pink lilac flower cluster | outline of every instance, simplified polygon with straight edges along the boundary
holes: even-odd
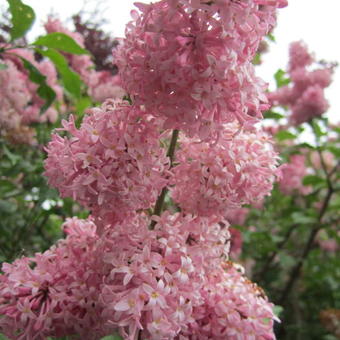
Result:
[[[95,231],[95,226],[91,220],[83,221],[72,218],[64,226],[67,238],[42,254],[38,253],[32,258],[23,257],[12,264],[4,263],[2,267],[4,274],[0,276],[0,332],[12,339],[32,339],[43,340],[50,336],[61,337],[67,335],[79,334],[82,339],[95,339],[103,333],[100,324],[103,305],[98,299],[98,288],[101,284],[102,277],[101,272],[100,257],[94,258],[97,239]]]
[[[71,117],[63,122],[62,134],[55,133],[46,149],[48,156],[45,165],[49,184],[59,189],[62,196],[70,196],[91,210],[92,217],[87,220],[69,219],[64,226],[67,237],[45,253],[4,265],[0,283],[0,331],[14,339],[45,339],[49,336],[78,336],[86,340],[98,339],[116,331],[125,339],[173,340],[242,339],[274,340],[273,323],[275,319],[272,306],[259,288],[244,277],[241,268],[229,262],[230,236],[228,219],[232,219],[231,212],[245,204],[258,204],[269,194],[277,175],[278,156],[268,135],[258,128],[244,122],[260,118],[264,97],[262,93],[263,85],[254,75],[251,60],[261,38],[275,22],[275,8],[285,3],[277,0],[212,1],[209,13],[206,1],[164,0],[158,3],[149,5],[138,4],[141,14],[134,13],[135,22],[128,25],[126,42],[117,53],[126,89],[134,104],[110,99],[100,107],[88,109],[79,129]],[[90,59],[84,58],[76,62],[83,79],[91,78]],[[151,209],[163,196],[176,212]],[[48,31],[61,31],[60,23],[49,20]],[[174,130],[169,144],[170,128],[181,128],[177,148]],[[81,36],[74,35],[75,39],[82,45]],[[101,75],[107,83],[113,80]]]
[[[261,201],[272,189],[278,163],[278,156],[273,147],[271,139],[267,134],[258,129],[240,131],[233,135],[237,129],[233,123],[226,128],[216,145],[212,145],[186,138],[181,141],[181,148],[177,154],[178,165],[173,170],[174,176],[172,182],[174,186],[171,190],[173,199],[180,206],[183,211],[201,216],[221,215],[225,217],[229,210],[239,208],[243,205]]]
[[[95,65],[89,55],[79,55],[69,54],[65,54],[69,62],[72,69],[78,73],[83,81],[88,87],[88,93],[94,101],[101,102],[107,99],[122,99],[126,94],[121,85],[120,77],[111,75],[108,71],[95,71]],[[49,33],[59,32],[67,35],[74,39],[81,47],[84,47],[84,38],[79,32],[73,32],[64,26],[59,19],[50,17],[45,25],[45,29]]]
[[[291,79],[291,84],[281,87],[275,92],[269,94],[269,98],[274,105],[286,105],[291,111],[289,118],[290,124],[297,126],[314,118],[320,116],[327,111],[329,105],[324,93],[324,89],[330,85],[333,68],[331,65],[320,65],[311,70],[310,67],[314,62],[314,58],[308,51],[307,47],[301,42],[293,42],[290,47],[290,58],[288,72]]]
[[[288,163],[280,167],[281,177],[279,183],[279,187],[282,192],[287,195],[291,194],[295,191],[301,194],[306,194],[310,193],[311,188],[308,186],[304,186],[302,181],[304,177],[308,174],[308,170],[305,163],[306,159],[305,155],[297,154],[291,156]]]
[[[34,135],[34,130],[28,126],[32,123],[49,121],[54,123],[58,116],[58,111],[53,107],[48,108],[48,110],[41,115],[40,110],[44,103],[37,93],[37,89],[38,85],[30,81],[27,70],[24,68],[20,57],[24,58],[33,64],[46,78],[47,84],[56,92],[58,102],[62,102],[62,90],[57,81],[57,74],[54,66],[49,60],[36,61],[32,52],[25,49],[11,49],[2,55],[3,61],[7,68],[0,71],[0,129],[0,133],[14,142],[32,144],[35,142]]]
[[[252,336],[258,339],[274,339],[272,306],[259,288],[246,279],[236,266],[224,260],[227,249],[228,230],[207,219],[194,219],[166,213],[160,217],[154,231],[148,230],[149,218],[140,215],[128,223],[122,223],[106,229],[100,238],[97,234],[95,224],[90,220],[69,219],[63,227],[68,237],[49,250],[32,258],[22,258],[11,264],[3,264],[4,274],[0,276],[0,331],[14,339],[45,339],[49,336],[77,335],[86,340],[100,339],[104,335],[118,330],[124,339],[137,340],[139,335],[150,340],[169,339],[247,339]]]
[[[242,273],[243,268],[230,262],[222,263],[221,267],[209,272],[207,275],[206,282],[201,293],[204,297],[204,303],[201,307],[194,309],[194,313],[195,322],[189,325],[188,331],[183,332],[184,337],[179,337],[179,339],[201,340],[212,339],[221,340],[228,339],[232,340],[245,339],[254,339],[259,340],[274,339],[275,337],[272,331],[274,320],[278,321],[272,311],[273,305],[267,302],[267,299],[262,289],[255,284],[245,278]]]
[[[89,109],[83,120],[80,129],[76,128],[73,116],[67,121],[63,121],[63,128],[58,130],[69,132],[69,137],[62,137],[58,134],[53,134],[52,139],[47,148],[48,157],[45,163],[46,170],[45,174],[49,179],[49,185],[58,188],[63,197],[71,197],[92,211],[98,217],[111,222],[125,218],[130,213],[140,209],[149,209],[154,202],[162,189],[167,183],[166,175],[168,167],[168,159],[165,155],[164,149],[159,146],[159,131],[156,120],[145,113],[143,109],[137,106],[131,106],[126,102],[116,102],[108,99],[100,108]]]
[[[274,9],[284,2],[280,1],[198,1],[165,0],[148,5],[137,3],[140,13],[133,11],[133,21],[127,25],[126,36],[114,54],[125,89],[136,103],[143,104],[156,115],[166,117],[165,128],[183,129],[192,137],[197,134],[201,139],[216,138],[225,123],[237,120],[242,123],[253,122],[262,117],[262,110],[267,108],[264,94],[265,84],[255,76],[252,61],[261,39],[275,23]]]

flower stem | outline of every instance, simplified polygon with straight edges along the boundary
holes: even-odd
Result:
[[[172,134],[171,140],[167,153],[167,157],[171,158],[170,159],[170,169],[173,167],[174,157],[177,141],[179,134],[179,130],[175,129]],[[163,208],[165,197],[169,189],[165,186],[162,190],[156,202],[153,214],[154,215],[160,216],[161,213]],[[156,223],[156,221],[152,221],[149,227],[150,230],[153,230]]]

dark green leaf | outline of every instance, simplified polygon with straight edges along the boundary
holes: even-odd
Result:
[[[275,138],[279,141],[282,141],[294,139],[296,138],[296,135],[288,131],[284,130],[282,130],[275,134]]]
[[[70,69],[66,60],[64,56],[54,49],[51,48],[46,50],[36,49],[39,53],[49,58],[54,64],[60,75],[65,88],[71,95],[77,98],[81,97],[81,86],[82,82],[78,74],[74,72]]]
[[[264,118],[269,119],[273,119],[278,120],[284,118],[284,115],[281,114],[273,111],[271,110],[264,112]]]
[[[45,101],[44,105],[40,108],[41,113],[44,113],[50,106],[53,102],[56,96],[55,91],[50,87],[46,84],[42,84],[38,87],[37,92],[40,98],[44,99]]]
[[[290,83],[290,79],[287,77],[286,76],[286,72],[281,69],[279,69],[274,75],[274,77],[276,82],[277,88],[279,88],[283,86],[288,85]]]
[[[36,40],[33,44],[34,45],[44,46],[50,48],[52,48],[66,52],[78,55],[86,54],[90,53],[85,49],[78,45],[76,41],[69,36],[63,33],[58,32],[54,32],[41,37]]]
[[[4,70],[8,68],[8,65],[0,63],[0,70]]]
[[[47,85],[46,81],[46,77],[42,74],[40,72],[36,67],[27,60],[23,58],[18,56],[22,61],[24,66],[29,73],[29,79],[33,82],[39,85],[38,89],[37,90],[38,95],[46,102],[44,104],[41,108],[41,113],[45,112],[55,99],[56,95],[53,89]]]
[[[318,176],[314,175],[308,175],[303,178],[303,185],[307,186],[310,185],[314,185],[318,184],[325,183],[325,180],[322,178]]]
[[[9,9],[12,16],[11,20],[12,26],[10,33],[12,41],[23,36],[31,27],[33,25],[35,18],[35,14],[33,10],[30,6],[24,4],[19,0],[7,0],[9,4],[10,8]]]

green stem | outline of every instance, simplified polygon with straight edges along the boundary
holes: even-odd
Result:
[[[179,134],[179,130],[175,129],[172,134],[171,140],[167,153],[167,157],[171,158],[170,159],[170,169],[173,167],[174,157],[177,141]],[[165,197],[168,191],[168,187],[164,187],[161,192],[156,202],[153,214],[154,215],[160,216],[161,213],[163,208]],[[150,230],[153,230],[156,224],[156,221],[152,221],[149,227]]]

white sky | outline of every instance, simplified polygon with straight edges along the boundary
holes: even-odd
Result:
[[[263,59],[263,64],[258,70],[258,75],[268,82],[273,83],[272,76],[279,67],[285,69],[287,64],[288,54],[288,46],[290,42],[298,40],[304,40],[309,47],[310,51],[314,51],[317,59],[321,59],[340,62],[340,41],[339,37],[340,29],[340,21],[339,17],[340,9],[340,0],[289,0],[289,6],[281,10],[278,19],[278,25],[274,33],[277,42],[271,45],[270,52],[265,55]],[[39,32],[38,28],[46,17],[46,13],[51,13],[52,9],[63,20],[78,12],[82,8],[83,0],[26,0],[24,2],[33,7],[37,15],[37,20],[33,34]],[[109,23],[107,27],[112,30],[113,35],[118,37],[124,35],[124,26],[130,19],[130,12],[133,7],[133,3],[137,0],[107,0],[103,7],[105,9],[104,14]],[[331,104],[328,114],[332,121],[340,121],[340,65],[335,74],[333,83],[327,90],[326,94]],[[87,8],[96,8],[98,1],[94,0],[88,0],[89,3]],[[147,0],[138,0],[141,2],[152,2]]]

